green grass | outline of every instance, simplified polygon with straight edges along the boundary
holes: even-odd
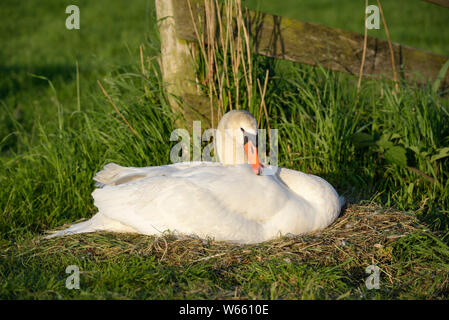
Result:
[[[329,252],[329,262],[310,255],[311,250],[299,250],[293,255],[282,256],[272,248],[276,243],[240,247],[192,240],[181,242],[168,238],[166,242],[150,237],[103,234],[85,235],[48,241],[39,239],[45,231],[96,213],[90,194],[93,190],[92,178],[103,165],[111,161],[128,166],[160,165],[169,163],[170,137],[175,117],[171,112],[162,89],[157,61],[158,35],[154,32],[154,1],[134,1],[132,6],[124,2],[107,5],[105,1],[48,1],[43,3],[3,1],[0,7],[0,40],[5,44],[1,51],[0,80],[0,298],[48,298],[265,298],[269,299],[324,298],[448,298],[448,245],[449,157],[438,158],[449,145],[449,102],[442,92],[432,92],[432,84],[419,88],[403,84],[396,95],[388,82],[364,81],[358,100],[354,77],[319,69],[257,57],[255,74],[263,81],[266,68],[270,69],[270,80],[266,97],[271,127],[280,130],[280,165],[319,175],[327,179],[361,212],[367,203],[416,214],[429,231],[415,231],[384,245],[388,253],[387,262],[371,247],[354,249],[348,245],[340,258],[338,249]],[[383,4],[393,40],[447,55],[447,36],[438,31],[448,12],[418,0],[409,5],[410,15],[397,14],[398,0]],[[328,0],[317,6],[314,1],[302,1],[297,12],[265,3],[260,9],[359,32],[357,9],[345,0],[338,9]],[[364,285],[364,268],[372,263],[371,256],[391,275],[383,280],[381,290],[368,291]],[[65,6],[77,3],[81,10],[81,31],[69,31],[64,28]],[[67,290],[65,268],[74,264],[83,270],[81,291]],[[96,84],[98,78],[139,136],[134,135],[122,121]],[[144,46],[146,72],[141,72],[139,50],[141,42]],[[229,259],[219,257],[205,260],[211,252],[225,252]],[[308,239],[299,237],[290,246]],[[76,62],[79,66],[79,87],[77,82]]]

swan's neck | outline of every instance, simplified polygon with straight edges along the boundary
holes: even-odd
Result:
[[[220,162],[224,165],[233,165],[247,163],[247,157],[244,151],[243,142],[243,137],[242,133],[238,130],[222,130],[219,128],[216,133],[215,142],[215,150],[217,154],[218,160]]]

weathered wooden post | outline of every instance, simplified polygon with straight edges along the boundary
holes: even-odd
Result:
[[[195,57],[193,52],[198,52],[198,50],[192,50],[196,44],[179,38],[177,34],[176,15],[176,5],[180,5],[174,0],[156,0],[156,10],[161,42],[161,56],[163,82],[173,111],[182,115],[186,122],[185,123],[179,122],[178,125],[183,125],[188,128],[192,128],[192,122],[200,119],[203,123],[203,128],[210,127],[210,106],[209,99],[200,93],[195,74]],[[185,16],[190,18],[190,11],[184,12]]]
[[[432,3],[438,5],[448,8],[449,8],[449,0],[424,0],[424,1]]]

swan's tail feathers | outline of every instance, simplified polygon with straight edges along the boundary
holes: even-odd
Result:
[[[85,233],[97,231],[96,230],[93,226],[92,222],[89,220],[87,221],[81,222],[73,225],[68,228],[51,234],[46,236],[45,238],[48,239],[55,237],[63,236],[68,235],[80,233]]]
[[[346,200],[343,196],[339,196],[340,207],[342,208],[343,207],[346,205]]]
[[[46,239],[61,236],[83,233],[87,233],[99,231],[104,231],[124,233],[136,233],[136,230],[116,220],[111,219],[101,214],[97,214],[89,220],[75,224],[66,229],[56,232],[45,237]]]
[[[130,182],[144,178],[148,175],[144,172],[142,172],[139,168],[127,167],[123,167],[118,165],[114,163],[110,163],[105,165],[103,169],[93,178],[96,182],[95,186],[100,188],[106,185],[118,185]]]
[[[93,179],[96,181],[96,186],[99,187],[112,183],[114,180],[118,178],[125,168],[114,163],[110,163],[106,165],[105,165],[103,169],[104,170],[99,171]]]

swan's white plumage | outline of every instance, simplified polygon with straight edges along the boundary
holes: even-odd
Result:
[[[343,201],[331,185],[319,177],[288,169],[280,168],[275,175],[255,175],[249,164],[243,163],[226,165],[216,162],[185,162],[166,166],[135,168],[109,164],[94,177],[100,187],[92,193],[98,213],[90,219],[53,234],[49,237],[76,233],[100,231],[133,232],[150,235],[157,235],[167,230],[174,232],[243,243],[254,243],[272,239],[283,234],[301,234],[324,228],[334,221],[340,212]],[[235,116],[224,115],[233,126],[243,125],[237,118],[243,118],[246,126],[254,126],[250,113],[233,112]]]

